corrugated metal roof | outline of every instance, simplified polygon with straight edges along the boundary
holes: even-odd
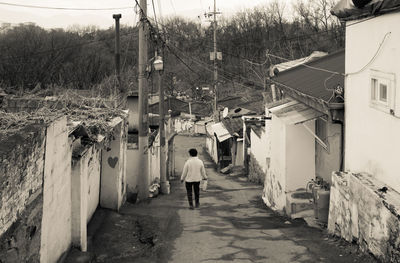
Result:
[[[332,14],[343,20],[349,21],[350,20],[354,20],[371,16],[375,16],[379,14],[382,14],[390,12],[399,11],[400,9],[400,1],[396,0],[373,0],[368,3],[364,6],[362,4],[357,7],[354,4],[352,0],[340,0],[336,5],[331,11]],[[367,1],[356,1],[362,3]]]
[[[316,59],[327,55],[327,53],[319,51],[314,51],[313,53],[306,57],[294,60],[281,63],[273,66],[273,69],[277,69],[280,73],[289,69],[305,63],[310,62]]]
[[[344,87],[345,57],[344,49],[326,56],[305,64],[299,65],[283,72],[277,76],[273,78],[273,82],[283,88],[289,87],[303,94],[328,102],[333,94],[333,89],[340,85]],[[337,72],[341,74],[335,74],[328,72],[314,69],[304,66],[305,65],[333,72]]]
[[[214,132],[220,142],[222,142],[232,137],[228,130],[227,130],[223,124],[224,123],[218,122],[220,123],[213,124],[212,126],[213,134]]]
[[[270,112],[275,115],[288,124],[298,124],[324,116],[325,114],[313,109],[305,104],[299,102],[294,100],[286,100],[283,104],[277,105],[274,107],[268,108]]]

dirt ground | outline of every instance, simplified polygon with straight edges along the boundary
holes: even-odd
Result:
[[[248,182],[246,177],[225,175],[217,173],[207,155],[202,151],[205,141],[204,137],[177,136],[175,140],[176,164],[175,170],[177,177],[171,180],[171,195],[163,195],[135,204],[126,203],[119,213],[99,208],[88,227],[89,252],[84,253],[72,248],[65,262],[69,263],[76,262],[175,262],[179,263],[200,262],[361,262],[366,263],[377,262],[372,256],[358,251],[356,246],[334,237],[328,236],[324,230],[308,227],[303,220],[290,220],[273,212],[264,205],[261,198],[262,186]],[[204,160],[209,178],[209,187],[207,192],[201,192],[201,208],[189,211],[184,185],[180,183],[179,178],[184,162],[188,157],[187,150],[192,147],[196,147],[200,153],[200,158]]]

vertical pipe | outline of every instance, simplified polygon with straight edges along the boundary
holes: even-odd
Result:
[[[165,146],[166,142],[165,135],[165,127],[164,129],[165,122],[164,101],[164,91],[162,83],[162,73],[160,69],[158,76],[159,94],[159,123],[160,145],[160,173],[161,191],[164,195],[169,193],[168,189],[168,185],[166,175],[166,163]]]
[[[120,67],[120,22],[121,14],[114,14],[113,17],[115,20],[115,60],[116,74],[118,82],[118,87],[121,91],[121,86]]]

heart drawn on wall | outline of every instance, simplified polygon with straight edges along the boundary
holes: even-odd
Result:
[[[115,158],[109,157],[108,160],[108,165],[109,163],[110,167],[115,168],[116,165],[118,161],[118,157],[113,157]]]

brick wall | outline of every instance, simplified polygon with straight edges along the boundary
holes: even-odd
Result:
[[[42,209],[43,200],[42,189],[44,166],[45,138],[45,127],[37,125],[30,125],[15,134],[4,136],[0,141],[0,262],[39,262]]]

